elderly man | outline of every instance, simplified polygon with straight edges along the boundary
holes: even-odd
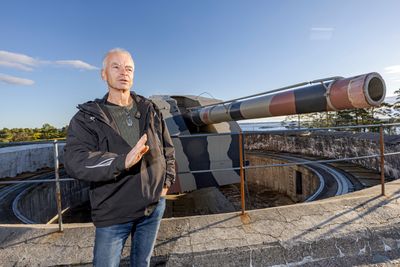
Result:
[[[132,266],[149,266],[152,252],[160,223],[165,207],[165,196],[168,189],[175,180],[175,163],[174,148],[167,128],[161,114],[155,105],[149,100],[130,91],[133,84],[134,74],[134,62],[129,52],[125,50],[116,48],[109,51],[104,58],[101,74],[102,78],[108,85],[108,92],[103,98],[77,105],[79,110],[69,124],[65,154],[65,167],[69,175],[78,179],[90,182],[90,199],[92,211],[92,219],[96,229],[93,261],[95,266],[118,266],[126,239],[130,234],[132,239],[130,260]]]

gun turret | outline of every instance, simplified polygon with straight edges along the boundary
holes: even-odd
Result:
[[[209,98],[193,96],[152,96],[151,98],[161,111],[173,140],[176,152],[178,176],[177,181],[169,192],[182,192],[189,191],[204,187],[217,186],[236,183],[240,181],[239,171],[231,169],[239,167],[239,139],[237,134],[240,130],[237,120],[325,111],[330,111],[357,108],[365,108],[380,105],[385,98],[385,84],[381,76],[377,73],[370,73],[348,78],[337,77],[317,80],[286,87],[265,93],[241,98],[225,102]],[[219,133],[233,133],[223,135]]]

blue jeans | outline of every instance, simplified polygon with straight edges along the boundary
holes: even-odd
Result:
[[[131,233],[131,239],[130,266],[146,267],[150,265],[150,261],[160,223],[165,209],[165,198],[162,197],[153,212],[149,216],[145,216],[137,220],[131,222],[104,227],[97,227],[96,229],[93,264],[97,267],[108,267],[119,266],[122,251],[126,240]]]

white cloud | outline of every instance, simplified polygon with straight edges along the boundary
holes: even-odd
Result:
[[[0,50],[0,60],[8,61],[10,62],[14,62],[26,65],[31,65],[29,66],[37,65],[39,61],[29,56],[22,54],[15,53],[6,51]]]
[[[331,40],[333,36],[334,28],[330,27],[314,27],[310,29],[310,40],[323,40],[327,41]]]
[[[33,68],[19,63],[6,61],[1,61],[0,59],[0,66],[3,66],[8,67],[25,71],[32,71],[33,69]]]
[[[25,86],[33,85],[34,83],[34,81],[32,80],[21,78],[4,74],[0,73],[0,82],[2,82],[15,85],[27,85]]]
[[[58,60],[60,61],[55,61],[55,64],[62,65],[71,66],[71,67],[83,70],[97,70],[98,68],[80,60]]]
[[[40,62],[40,61],[29,56],[22,54],[15,53],[2,50],[0,50],[0,65],[4,66],[18,69],[31,71],[33,66],[37,66]]]
[[[395,66],[391,66],[387,67],[384,69],[387,74],[400,74],[400,65],[393,65]]]
[[[63,60],[55,61],[41,60],[35,59],[27,55],[0,50],[0,66],[3,66],[15,69],[26,71],[32,71],[36,67],[40,65],[61,65],[70,66],[77,69],[86,70],[97,70],[98,68],[87,63],[81,60]]]

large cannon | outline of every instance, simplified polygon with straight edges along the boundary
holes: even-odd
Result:
[[[269,92],[224,102],[218,100],[193,96],[152,96],[151,98],[160,109],[165,119],[175,145],[176,151],[178,177],[176,183],[170,192],[183,192],[211,186],[218,186],[240,182],[239,171],[229,169],[239,166],[239,142],[237,133],[241,130],[236,121],[240,120],[315,112],[330,111],[378,106],[382,103],[385,97],[385,84],[381,76],[377,73],[369,73],[349,78],[337,77],[317,80],[286,87]]]

